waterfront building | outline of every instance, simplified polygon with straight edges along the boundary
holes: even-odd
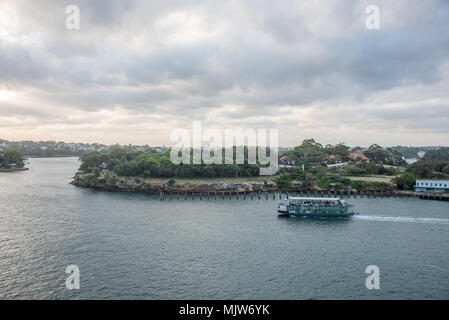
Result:
[[[442,192],[449,193],[449,180],[416,180],[415,189],[416,192]]]

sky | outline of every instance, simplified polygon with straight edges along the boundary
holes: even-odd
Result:
[[[203,128],[279,129],[279,146],[293,146],[308,138],[314,138],[323,144],[344,142],[350,145],[449,145],[449,0],[425,0],[366,1],[344,0],[293,1],[235,0],[226,1],[176,0],[153,1],[83,0],[56,1],[0,0],[0,138],[11,140],[46,140],[129,144],[174,145],[168,138],[175,128],[191,129],[193,121],[201,121]],[[66,28],[67,5],[77,5],[80,13],[80,29]],[[379,7],[379,29],[368,29],[365,23],[370,14],[365,11],[370,4]]]

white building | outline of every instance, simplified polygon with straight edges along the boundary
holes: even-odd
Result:
[[[412,164],[417,162],[419,160],[416,158],[408,158],[404,160],[408,163],[406,164]]]
[[[416,192],[444,192],[449,193],[449,180],[416,180],[415,189]]]

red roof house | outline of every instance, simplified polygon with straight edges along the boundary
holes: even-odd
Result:
[[[359,151],[355,151],[357,152],[350,153],[348,156],[351,160],[356,161],[358,160],[367,161],[370,159],[364,155],[364,154]]]

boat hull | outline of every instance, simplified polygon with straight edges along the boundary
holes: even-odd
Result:
[[[292,197],[283,201],[278,204],[278,212],[279,216],[284,217],[313,218],[334,219],[345,218],[349,218],[356,213],[348,209],[353,206],[347,203],[343,200],[339,198],[306,197]]]
[[[308,218],[323,218],[330,219],[349,218],[357,213],[352,212],[337,214],[313,213],[315,214],[297,213],[291,213],[283,211],[278,210],[278,216],[281,217],[287,217]]]

